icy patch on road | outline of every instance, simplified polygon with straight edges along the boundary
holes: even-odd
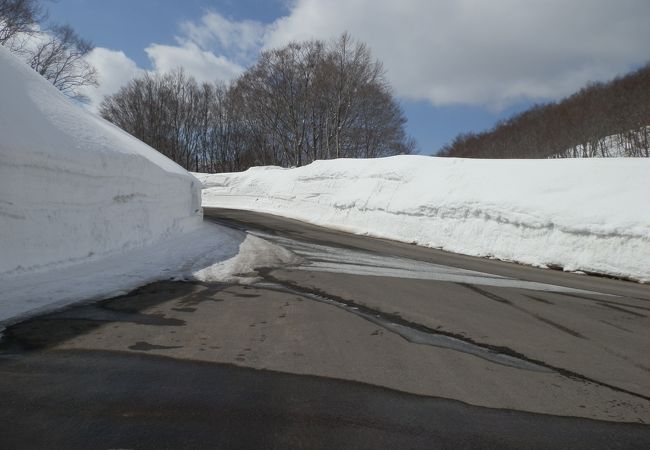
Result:
[[[291,268],[295,270],[346,274],[366,276],[427,280],[507,288],[524,289],[536,291],[608,296],[609,294],[537,282],[516,279],[487,273],[404,258],[303,242],[259,232],[249,231],[249,233],[254,234],[288,249],[291,253],[303,258],[303,262],[294,262]]]

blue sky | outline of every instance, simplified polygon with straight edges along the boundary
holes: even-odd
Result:
[[[271,22],[287,11],[282,0],[226,0],[222,1],[188,0],[60,0],[48,4],[51,20],[58,23],[69,23],[83,36],[91,40],[97,46],[122,50],[144,68],[151,65],[143,49],[152,43],[175,44],[174,36],[178,34],[180,22],[199,19],[205,10],[212,9],[236,20],[252,19],[264,22]]]
[[[83,37],[91,40],[99,50],[91,58],[98,68],[103,85],[91,98],[96,103],[143,70],[166,71],[180,64],[198,78],[232,79],[250,63],[260,49],[281,45],[293,39],[317,38],[330,39],[345,31],[368,44],[376,56],[385,63],[388,76],[408,118],[408,132],[417,140],[420,153],[432,154],[460,132],[480,131],[536,102],[558,99],[578,89],[588,81],[608,79],[650,59],[646,44],[650,39],[646,20],[650,15],[649,1],[641,0],[565,0],[525,1],[503,0],[412,0],[401,2],[390,0],[211,0],[59,0],[48,4],[51,22],[71,24]],[[580,21],[570,20],[571,13],[579,14]]]

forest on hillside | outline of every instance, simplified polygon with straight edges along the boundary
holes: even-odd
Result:
[[[537,105],[502,122],[486,132],[461,134],[441,149],[437,156],[477,158],[563,158],[623,156],[634,157],[650,157],[650,63],[632,73],[605,83],[592,83],[574,94],[558,102]]]

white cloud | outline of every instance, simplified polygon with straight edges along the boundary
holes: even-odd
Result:
[[[250,20],[238,21],[229,20],[215,11],[209,11],[204,14],[199,23],[186,21],[181,24],[181,29],[185,35],[179,39],[183,41],[193,42],[204,48],[211,48],[216,46],[218,50],[232,58],[247,64],[256,55],[263,42],[263,37],[266,30],[265,25],[259,22]]]
[[[649,0],[379,0],[292,0],[287,15],[268,25],[249,20],[239,21],[231,20],[215,12],[206,12],[197,22],[181,22],[177,45],[152,44],[145,49],[155,71],[167,71],[180,66],[201,81],[232,80],[254,61],[260,49],[281,46],[291,41],[313,38],[332,39],[347,31],[355,38],[368,44],[387,69],[387,75],[399,96],[409,99],[427,100],[436,105],[465,104],[499,108],[523,99],[555,99],[574,92],[589,81],[606,80],[650,59],[650,29],[647,25],[650,9]],[[118,86],[140,71],[123,53],[97,48],[91,55],[91,60],[99,70],[103,85],[93,100],[116,91]]]
[[[146,70],[137,66],[136,62],[131,59],[122,52],[100,47],[95,48],[86,58],[97,70],[99,87],[84,87],[82,91],[90,100],[88,108],[96,112],[104,96],[114,94],[123,86],[133,79],[148,73],[165,73],[180,68],[200,82],[228,82],[241,73],[244,68],[222,56],[216,56],[213,52],[202,50],[194,43],[189,42],[178,46],[172,46],[153,44],[145,49],[154,70]]]
[[[136,63],[125,55],[124,52],[99,47],[92,50],[86,58],[97,70],[99,85],[98,87],[84,87],[82,91],[90,100],[89,107],[94,110],[98,108],[104,96],[112,94],[116,92],[124,85],[137,76],[144,74],[144,70],[138,68]]]
[[[145,50],[154,67],[154,71],[162,73],[170,71],[178,68],[182,68],[200,82],[230,81],[242,72],[244,68],[223,56],[217,56],[212,52],[207,50],[203,50],[196,44],[192,42],[187,42],[179,46],[173,46],[153,44],[146,48]]]
[[[95,48],[86,58],[97,70],[99,87],[84,87],[82,91],[90,100],[88,108],[96,112],[101,102],[105,96],[114,94],[123,86],[133,79],[148,73],[165,73],[180,68],[200,82],[228,82],[241,73],[244,68],[222,56],[218,56],[209,51],[203,50],[193,43],[187,41],[184,45],[172,46],[153,44],[145,49],[154,69],[148,70],[139,67],[136,63],[122,52],[100,47]]]
[[[85,87],[82,92],[90,99],[89,109],[96,111],[104,97],[115,93],[131,80],[146,73],[163,73],[182,68],[199,82],[230,82],[246,69],[236,61],[250,62],[258,53],[265,28],[262,24],[251,21],[236,22],[228,20],[216,13],[208,12],[202,18],[200,24],[185,22],[180,25],[183,35],[175,37],[179,45],[165,45],[153,43],[144,49],[151,63],[152,69],[148,70],[138,67],[136,63],[122,52],[100,47],[94,49],[87,57],[88,61],[97,69],[100,83],[99,87]],[[215,44],[223,54],[215,54]]]
[[[400,96],[413,99],[426,99],[437,105],[460,103],[499,107],[520,99],[557,98],[573,92],[589,81],[610,78],[650,59],[647,43],[650,42],[650,3],[646,0],[405,0],[398,2],[387,0],[296,0],[288,16],[280,19],[270,26],[265,39],[265,47],[279,46],[296,39],[316,38],[329,39],[345,31],[370,45],[376,57],[384,62],[388,76]]]

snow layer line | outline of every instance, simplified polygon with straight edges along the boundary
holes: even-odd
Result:
[[[315,162],[302,168],[256,167],[240,173],[213,174],[194,174],[203,182],[203,206],[238,208],[270,213],[349,232],[402,241],[464,254],[489,257],[539,266],[560,266],[566,270],[598,273],[648,282],[650,275],[650,160],[637,158],[539,160],[478,160],[416,156],[397,156],[371,160],[345,159]]]
[[[13,276],[51,270],[63,266],[82,263],[156,243],[193,230],[201,225],[200,184],[193,176],[160,153],[97,116],[72,103],[48,82],[0,46],[0,280]]]

